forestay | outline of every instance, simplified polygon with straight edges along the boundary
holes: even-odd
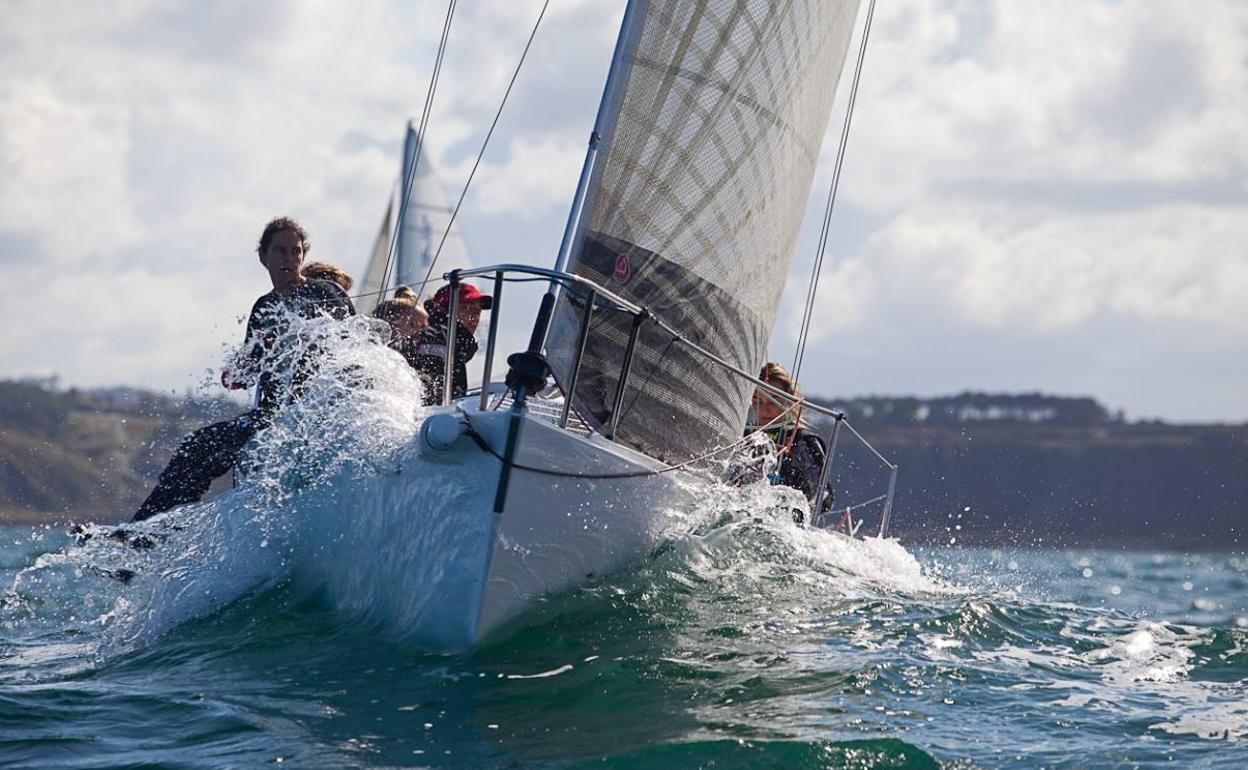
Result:
[[[675,3],[634,2],[626,16],[600,121],[601,141],[579,221],[570,270],[646,307],[696,343],[749,372],[761,368],[856,15],[858,0],[710,0]],[[736,439],[743,430],[752,384],[730,376],[650,323],[641,331],[615,437],[655,457],[677,462]],[[632,319],[603,311],[594,318],[573,402],[586,420],[608,425]],[[547,359],[560,383],[569,383],[583,301],[566,293],[560,299],[547,342]]]

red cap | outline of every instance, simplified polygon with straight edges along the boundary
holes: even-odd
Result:
[[[458,300],[461,305],[467,302],[478,301],[482,310],[490,310],[492,306],[492,296],[483,294],[474,285],[466,283],[460,283],[458,289]],[[429,309],[440,308],[447,308],[450,290],[449,284],[439,289],[426,304]]]

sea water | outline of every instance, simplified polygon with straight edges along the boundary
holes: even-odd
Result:
[[[325,530],[368,526],[326,510],[341,490],[323,488],[324,480],[368,476],[412,459],[405,453],[423,418],[414,377],[361,320],[349,334],[319,339],[331,362],[253,451],[247,478],[233,491],[134,528],[156,542],[137,550],[94,530],[84,542],[64,528],[0,527],[0,767],[33,768],[763,767],[922,768],[1247,767],[1248,757],[1248,558],[1243,555],[906,548],[902,541],[857,540],[793,525],[782,492],[706,487],[701,508],[689,512],[640,564],[543,600],[478,650],[453,655],[426,651],[385,622],[386,607],[426,600],[419,585],[375,586],[345,605],[325,590],[324,575],[406,545],[376,536],[326,538]],[[445,480],[428,473],[429,495],[444,494]],[[308,538],[340,548],[307,548]]]

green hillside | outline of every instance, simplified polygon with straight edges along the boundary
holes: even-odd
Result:
[[[144,497],[181,436],[201,424],[241,410],[227,400],[176,399],[127,388],[90,391],[55,391],[40,383],[0,382],[0,521],[113,521],[128,518]]]
[[[1029,394],[966,393],[942,398],[870,397],[824,402],[844,409],[852,424],[900,468],[892,530],[909,543],[1215,549],[1248,549],[1248,425],[1171,425],[1154,422],[1129,423],[1091,399]],[[91,391],[60,391],[41,383],[0,382],[0,521],[118,521],[128,518],[144,497],[185,431],[240,412],[243,407],[226,400],[177,399],[128,388]],[[887,489],[887,471],[864,449],[844,433],[833,472],[838,506],[874,499]],[[860,511],[869,528],[879,519],[880,503]]]
[[[1154,421],[1128,422],[1088,398],[970,393],[931,399],[878,397],[832,402],[890,460],[900,466],[893,530],[911,543],[1078,547],[1112,547],[1223,550],[1248,549],[1248,425],[1173,425]],[[869,500],[886,488],[887,477],[880,464],[850,438],[839,443],[835,480],[841,502]]]

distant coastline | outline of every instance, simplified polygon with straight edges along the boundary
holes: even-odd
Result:
[[[892,531],[908,543],[1030,547],[1086,547],[1193,550],[1248,550],[1248,425],[1182,425],[1152,421],[1130,422],[1092,399],[1033,394],[965,393],[937,398],[879,396],[813,400],[843,409],[850,422],[901,468]],[[188,429],[242,410],[229,399],[177,398],[135,388],[57,389],[53,381],[0,381],[0,522],[123,521],[138,505],[179,439]],[[879,465],[850,441],[839,444],[836,474],[838,505],[872,498],[887,484]]]
[[[974,393],[937,399],[873,398],[841,402],[849,419],[901,470],[892,528],[911,543],[1030,547],[1075,547],[1227,551],[1248,550],[1248,425],[1169,424],[1156,421],[1127,422],[1090,399]],[[874,471],[876,486],[854,489],[855,482],[870,484],[872,465],[849,444],[839,466],[854,465],[841,481],[847,500],[863,499],[879,488],[879,471]]]
[[[127,519],[140,503],[181,437],[190,429],[241,411],[240,405],[228,399],[203,399],[187,396],[179,398],[130,387],[60,390],[53,380],[0,381],[0,522],[22,523],[82,521],[119,521]]]

